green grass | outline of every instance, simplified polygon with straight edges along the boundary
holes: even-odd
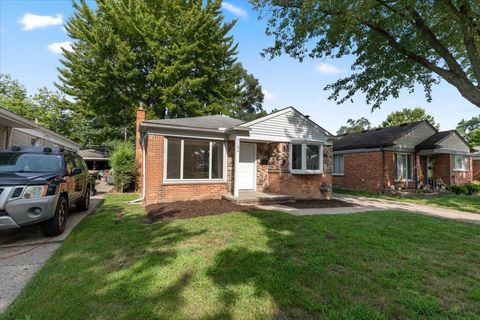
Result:
[[[84,219],[43,268],[26,287],[16,301],[0,318],[7,319],[313,319],[480,319],[480,226],[438,219],[415,214],[390,211],[346,215],[297,217],[277,212],[235,213],[151,224],[147,224],[143,208],[125,203],[136,196],[108,195],[105,203],[99,212]]]
[[[433,196],[427,196],[419,195],[415,197],[413,196],[401,196],[397,195],[381,194],[365,191],[349,190],[337,189],[333,191],[336,193],[356,195],[376,198],[406,202],[422,204],[455,209],[457,210],[476,213],[480,213],[480,195],[471,195],[442,194]]]

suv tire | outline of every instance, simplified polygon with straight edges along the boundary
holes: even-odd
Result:
[[[66,224],[69,208],[68,201],[64,196],[60,196],[56,208],[54,217],[48,220],[41,224],[41,229],[42,233],[46,236],[56,236],[64,232]]]
[[[90,203],[90,187],[87,187],[87,189],[84,196],[80,202],[76,204],[76,209],[79,211],[85,211],[89,209]]]

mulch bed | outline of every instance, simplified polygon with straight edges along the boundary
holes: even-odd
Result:
[[[318,208],[327,208],[348,207],[352,207],[357,206],[353,204],[345,201],[335,199],[327,200],[322,200],[314,199],[312,200],[296,200],[296,202],[288,203],[284,203],[283,205],[299,209]]]
[[[221,200],[184,201],[148,205],[146,208],[148,220],[151,222],[162,220],[166,220],[183,219],[202,216],[217,215],[230,212],[243,212],[255,210],[255,207],[235,204],[235,203],[223,199]]]

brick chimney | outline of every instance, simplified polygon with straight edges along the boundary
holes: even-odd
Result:
[[[140,126],[145,119],[145,110],[141,105],[136,112],[136,124],[135,155],[136,171],[135,186],[137,191],[142,191],[143,177],[143,159],[141,143]]]

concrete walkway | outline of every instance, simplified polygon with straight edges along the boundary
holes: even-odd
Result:
[[[103,193],[93,197],[92,196],[89,210],[85,212],[71,212],[67,221],[66,230],[59,236],[48,238],[42,235],[38,225],[16,230],[0,232],[0,313],[2,313],[21,291],[28,282],[33,276],[46,262],[79,222],[93,211],[101,202],[103,198]]]
[[[282,205],[276,205],[260,206],[258,207],[267,210],[275,210],[285,212],[296,216],[313,215],[347,214],[371,211],[392,210],[414,212],[426,215],[466,222],[480,224],[480,214],[465,212],[457,210],[437,207],[433,206],[395,201],[358,196],[339,194],[335,194],[334,197],[341,200],[354,204],[354,207],[326,208],[298,209]]]

